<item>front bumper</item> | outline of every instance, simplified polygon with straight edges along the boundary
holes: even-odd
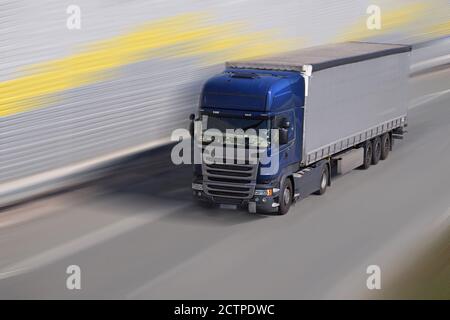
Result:
[[[203,190],[199,190],[201,183],[196,182],[193,186],[192,193],[195,200],[208,203],[212,205],[216,205],[219,207],[227,207],[234,206],[238,208],[247,210],[252,213],[274,213],[278,211],[279,202],[278,201],[278,193],[276,193],[272,196],[253,196],[252,198],[243,200],[237,199],[218,197],[211,196],[206,194]]]

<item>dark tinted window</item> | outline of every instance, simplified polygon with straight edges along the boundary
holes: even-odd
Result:
[[[203,129],[217,129],[224,132],[228,129],[243,129],[244,131],[248,129],[268,129],[268,120],[262,119],[249,119],[226,117],[219,117],[203,115],[203,119],[206,119],[203,123]],[[205,128],[205,121],[207,126]]]

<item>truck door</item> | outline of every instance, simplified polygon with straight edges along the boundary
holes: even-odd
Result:
[[[280,150],[280,165],[283,167],[292,163],[295,162],[295,138],[296,140],[295,133],[295,119],[293,110],[289,110],[279,114],[274,117],[274,124],[273,128],[277,129],[281,128],[283,122],[286,120],[291,124],[288,129],[288,143],[279,146]]]

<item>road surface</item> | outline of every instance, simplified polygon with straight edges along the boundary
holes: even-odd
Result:
[[[34,201],[0,212],[0,298],[135,298],[208,299],[273,298],[277,299],[363,297],[366,293],[366,267],[371,264],[379,265],[383,276],[404,263],[403,250],[405,244],[418,245],[425,235],[423,231],[448,222],[450,203],[450,69],[446,69],[411,78],[411,103],[408,132],[404,140],[396,142],[388,158],[366,171],[356,170],[332,181],[332,185],[323,196],[311,196],[292,207],[288,215],[282,217],[253,215],[244,211],[212,210],[201,208],[192,203],[190,185],[191,171],[189,167],[171,165],[168,151],[163,148],[130,160],[115,169],[112,176],[75,190]],[[81,290],[70,290],[66,288],[67,268],[71,265],[79,265],[81,272]]]

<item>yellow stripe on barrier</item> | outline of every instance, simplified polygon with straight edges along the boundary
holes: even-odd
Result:
[[[163,58],[178,58],[186,56],[204,56],[209,64],[220,62],[227,59],[245,58],[285,51],[299,46],[299,41],[278,40],[274,37],[268,36],[268,32],[246,32],[247,26],[241,23],[213,24],[211,18],[206,14],[184,14],[144,25],[132,32],[95,43],[86,47],[85,50],[67,57],[27,67],[25,76],[0,83],[0,118],[46,106],[49,97],[63,91],[107,79],[111,75],[107,72],[128,64],[156,57]]]

